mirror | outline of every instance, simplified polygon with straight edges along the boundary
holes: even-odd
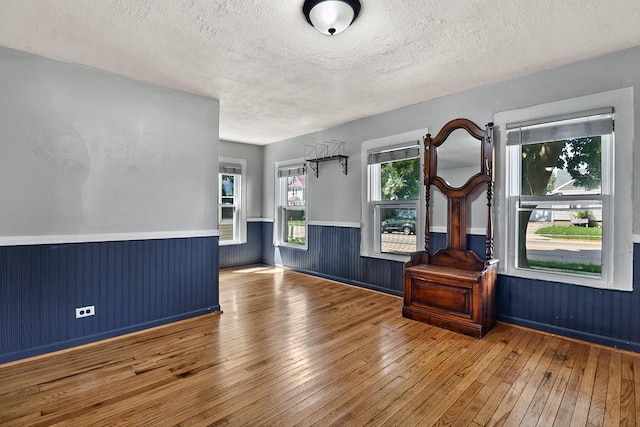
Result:
[[[472,194],[479,187],[484,187],[487,192],[487,207],[492,206],[494,174],[493,167],[493,147],[492,143],[493,123],[489,123],[484,130],[468,119],[461,118],[452,120],[445,125],[433,139],[429,133],[425,138],[425,178],[426,190],[430,192],[430,186],[434,185],[447,199],[447,250],[462,251],[466,254],[468,216],[470,209],[469,202],[473,202]],[[487,242],[486,259],[492,259],[492,242],[489,236]],[[428,214],[425,218],[425,230],[430,230]],[[425,248],[428,248],[428,240],[425,235]],[[490,235],[492,230],[489,225],[486,230]],[[488,217],[487,224],[492,222]],[[473,261],[481,262],[478,258]],[[429,201],[426,208],[429,209]]]
[[[444,143],[437,148],[438,163],[437,170],[437,176],[445,180],[450,187],[457,188],[464,186],[470,177],[481,172],[480,166],[481,150],[481,140],[476,139],[464,129],[456,129],[449,135]]]

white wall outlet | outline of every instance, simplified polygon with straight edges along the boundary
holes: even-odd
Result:
[[[92,306],[88,306],[77,308],[75,310],[76,318],[81,318],[95,315],[95,306],[91,305]]]

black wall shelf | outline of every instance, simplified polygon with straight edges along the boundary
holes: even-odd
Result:
[[[310,159],[305,159],[309,164],[310,168],[315,172],[316,177],[319,177],[319,164],[323,162],[334,161],[339,161],[343,168],[344,175],[348,175],[348,156],[344,155],[330,155],[332,156],[327,156]]]

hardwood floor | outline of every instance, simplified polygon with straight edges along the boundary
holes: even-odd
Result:
[[[402,299],[268,266],[220,271],[222,314],[213,314],[29,360],[0,365],[0,425],[41,426],[57,425],[90,426],[100,425],[155,426],[173,425],[372,426],[456,425],[589,426],[640,425],[640,355],[586,344],[499,323],[482,341],[401,318]]]

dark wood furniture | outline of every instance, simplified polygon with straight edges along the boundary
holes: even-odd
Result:
[[[425,249],[411,254],[411,258],[404,266],[404,297],[403,316],[479,338],[483,337],[495,324],[495,285],[497,274],[497,261],[493,257],[492,205],[494,183],[494,170],[493,123],[489,123],[484,131],[468,119],[456,119],[446,124],[433,140],[430,134],[426,135],[424,142],[424,183],[426,187]],[[442,177],[438,175],[438,148],[445,142],[452,132],[462,128],[481,145],[479,172],[470,177],[462,187],[453,187]],[[488,213],[486,239],[485,262],[472,251],[467,249],[467,225],[469,196],[480,185],[486,185]],[[429,239],[430,193],[432,184],[448,198],[448,215],[446,247],[430,256]]]

